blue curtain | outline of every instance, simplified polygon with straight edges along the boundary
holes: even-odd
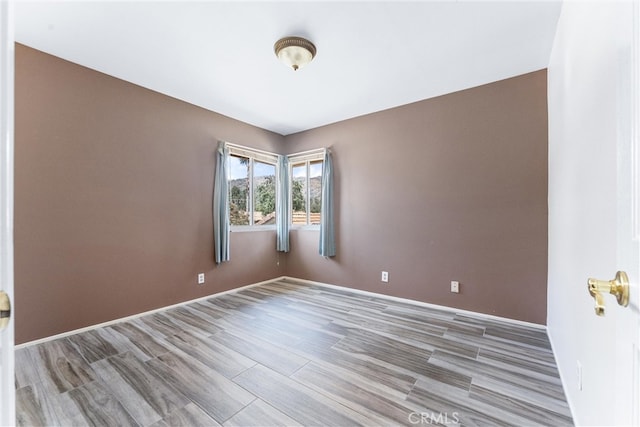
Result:
[[[322,175],[321,202],[321,219],[320,230],[319,253],[325,257],[332,257],[336,255],[334,232],[333,191],[333,170],[330,150],[328,148],[325,152]]]
[[[278,190],[276,200],[276,215],[277,247],[277,251],[284,252],[289,252],[289,174],[288,161],[287,156],[279,155],[277,168],[278,170],[278,181],[277,179]]]
[[[215,261],[218,264],[230,260],[229,239],[229,207],[228,172],[228,163],[229,151],[225,143],[220,141],[216,153],[216,166],[214,183],[213,202],[213,220]]]

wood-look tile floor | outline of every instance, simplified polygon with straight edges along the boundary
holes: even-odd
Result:
[[[41,344],[24,347],[15,352],[18,425],[105,426],[289,426],[492,425],[573,425],[546,331],[335,289],[280,280]]]

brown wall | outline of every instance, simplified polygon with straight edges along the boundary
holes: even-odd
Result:
[[[273,151],[282,151],[283,137],[54,57],[21,45],[16,45],[15,258],[15,284],[16,343],[20,343],[284,275],[284,261],[278,266],[274,232],[233,233],[231,237],[232,262],[216,267],[213,261],[211,212],[215,149],[218,138]],[[206,285],[196,285],[198,272],[206,272]]]
[[[547,209],[547,146],[546,71],[542,71],[284,137],[22,46],[16,45],[16,171],[15,206],[16,343],[20,343],[284,275],[319,281],[544,324],[546,317]],[[221,139],[274,152],[292,152],[332,145],[335,160],[338,256],[328,261],[317,255],[317,231],[292,231],[290,254],[276,253],[274,232],[231,233],[231,262],[215,267],[212,246],[211,197],[216,141]],[[448,291],[450,279],[462,281],[460,295]],[[390,283],[385,285],[380,282],[380,270],[390,271]],[[198,287],[195,276],[205,271],[207,284]]]
[[[287,271],[290,276],[319,281],[542,324],[546,322],[547,225],[547,129],[546,74],[545,70],[346,121],[285,137],[288,153],[323,146],[332,146],[336,173],[337,258],[327,260],[317,256],[318,232],[293,230]],[[460,280],[460,295],[449,292],[450,280]],[[389,271],[389,284],[380,283],[381,270]]]

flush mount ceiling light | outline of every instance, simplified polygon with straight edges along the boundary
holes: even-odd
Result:
[[[277,41],[274,45],[274,50],[277,57],[287,66],[293,68],[294,71],[308,64],[314,57],[316,53],[316,48],[312,42],[300,37],[291,36],[289,37],[285,37]]]

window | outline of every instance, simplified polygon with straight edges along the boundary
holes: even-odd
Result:
[[[231,226],[252,226],[275,225],[276,187],[276,170],[277,156],[273,154],[229,144],[229,175],[228,179],[229,187],[229,217]]]
[[[333,217],[333,169],[330,151],[323,149],[315,150],[284,156],[244,147],[220,141],[216,153],[216,170],[214,183],[213,202],[214,240],[217,264],[229,260],[229,226],[247,229],[258,227],[270,227],[276,231],[276,250],[283,252],[289,252],[289,230],[292,223],[301,226],[315,226],[320,230],[319,253],[324,257],[335,256],[334,224]]]
[[[319,225],[321,217],[321,205],[323,154],[323,150],[315,150],[312,152],[290,155],[289,160],[291,167],[291,171],[290,175],[291,179],[290,191],[291,195],[291,221],[292,225]]]

